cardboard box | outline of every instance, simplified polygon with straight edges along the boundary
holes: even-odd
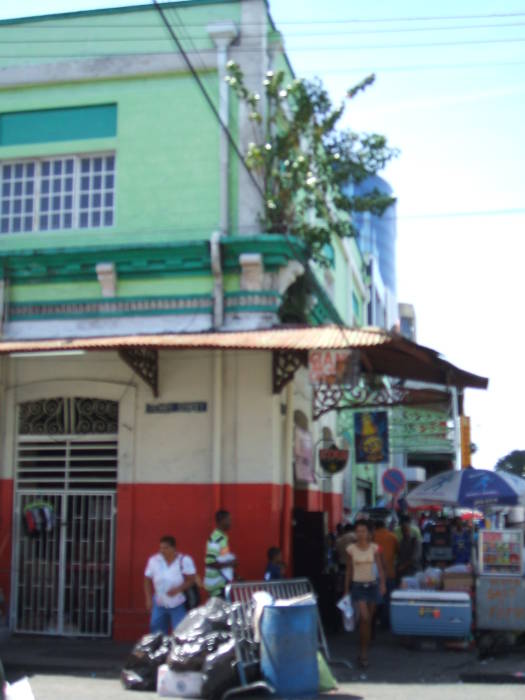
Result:
[[[446,591],[470,592],[473,590],[475,582],[473,574],[469,573],[450,573],[444,572],[443,577],[443,589]]]

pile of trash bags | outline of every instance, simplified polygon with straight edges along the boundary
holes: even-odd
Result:
[[[218,598],[210,598],[206,604],[190,611],[177,627],[172,636],[166,636],[161,633],[146,635],[140,639],[133,649],[121,673],[121,680],[125,688],[135,690],[156,690],[161,696],[196,697],[219,699],[226,690],[239,684],[238,672],[235,663],[235,644],[232,633],[232,606]]]

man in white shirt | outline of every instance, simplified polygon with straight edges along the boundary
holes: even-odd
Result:
[[[150,557],[146,566],[144,584],[146,609],[151,612],[150,627],[151,632],[161,632],[168,634],[175,629],[186,613],[184,592],[196,582],[196,570],[192,558],[186,555],[179,554],[176,550],[176,539],[169,534],[161,538],[158,553]]]

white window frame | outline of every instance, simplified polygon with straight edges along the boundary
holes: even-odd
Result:
[[[117,160],[115,151],[73,153],[0,160],[0,187],[4,184],[1,170],[6,166],[25,165],[32,162],[35,166],[33,196],[32,228],[24,231],[23,224],[24,214],[20,213],[22,226],[19,231],[1,231],[1,224],[4,217],[0,210],[0,235],[13,235],[35,233],[50,233],[60,231],[106,229],[114,227],[116,219],[116,194]],[[44,177],[42,173],[42,163],[47,162],[64,162],[70,159],[74,161],[72,176],[73,180],[71,220],[71,226],[65,226],[53,227],[50,222],[46,229],[40,227],[40,216],[46,213],[41,211],[42,185]],[[105,197],[108,191],[112,192],[113,200],[111,208],[101,203],[99,207],[94,207],[89,203],[87,211],[88,215],[88,225],[81,225],[80,221],[81,213],[85,213],[80,207],[81,195],[87,193],[81,191],[81,161],[85,159],[93,160],[98,157],[102,158],[113,157],[113,186],[111,190],[101,189],[100,194],[101,198]],[[105,224],[104,220],[106,209],[111,210],[112,214],[112,220],[110,224]],[[100,212],[100,225],[92,224],[93,213]],[[61,207],[58,213],[62,225],[65,212],[61,203]],[[13,212],[9,212],[10,229],[12,226]],[[90,167],[89,176],[91,180],[95,176],[93,171]],[[48,208],[49,218],[57,213]],[[87,194],[92,197],[94,191],[90,188]],[[9,202],[13,203],[14,195],[10,194]],[[60,197],[66,196],[66,192],[61,190]],[[0,188],[0,200],[3,201],[2,192]],[[54,194],[49,190],[49,200]],[[103,169],[102,177],[108,173]],[[51,175],[50,183],[54,182]]]

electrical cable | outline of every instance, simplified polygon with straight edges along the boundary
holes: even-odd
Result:
[[[157,0],[152,0],[165,25],[182,55],[187,66],[198,85],[213,113],[217,121],[220,125],[234,151],[262,199],[265,200],[265,194],[256,177],[248,166],[244,157],[230,131],[221,119],[220,115],[193,66],[192,62],[184,50],[177,36],[172,27],[169,23],[165,14]],[[329,301],[328,296],[311,270],[307,260],[301,259],[290,240],[288,233],[285,231],[284,235],[294,259],[302,264],[306,275],[322,298]],[[335,320],[346,345],[348,343],[345,332],[345,328],[337,310],[330,300],[330,304],[335,315]]]

